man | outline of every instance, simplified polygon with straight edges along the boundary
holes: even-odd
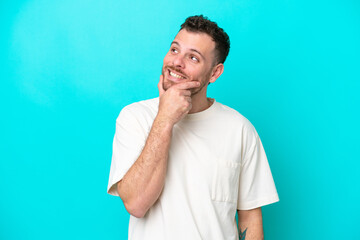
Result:
[[[258,134],[250,122],[238,112],[207,97],[207,88],[209,83],[213,83],[223,73],[225,60],[229,52],[230,42],[227,34],[213,22],[201,15],[187,18],[172,43],[169,51],[164,58],[162,72],[158,86],[160,97],[128,105],[124,108],[117,119],[113,147],[113,152],[108,189],[108,193],[119,196],[130,214],[129,239],[138,240],[154,239],[158,240],[227,239],[242,239],[251,240],[264,238],[263,234],[261,206],[278,201],[278,196],[264,150]],[[238,232],[235,215],[238,210],[239,228]]]

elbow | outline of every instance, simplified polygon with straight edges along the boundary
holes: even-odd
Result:
[[[123,202],[126,209],[128,213],[137,218],[143,218],[146,214],[148,210],[148,208],[144,207],[144,204],[139,201],[135,200],[129,196],[125,194],[121,191],[121,186],[120,182],[118,183],[117,190],[119,195]]]
[[[140,206],[142,205],[134,202],[129,202],[123,201],[125,207],[128,212],[128,213],[137,218],[143,218],[146,214],[148,209]]]

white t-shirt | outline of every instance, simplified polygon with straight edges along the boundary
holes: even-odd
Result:
[[[189,114],[174,126],[169,153],[167,173],[163,190],[159,198],[142,219],[130,215],[129,230],[128,235],[130,240],[182,240],[187,239],[195,240],[199,239],[214,240],[224,239],[239,240],[235,215],[237,210],[248,210],[272,203],[279,200],[267,159],[260,139],[253,125],[238,112],[215,101],[208,109],[198,113]],[[125,107],[118,116],[116,123],[116,130],[113,143],[113,152],[107,193],[118,196],[116,186],[141,153],[157,112],[159,99],[155,98],[131,104]]]

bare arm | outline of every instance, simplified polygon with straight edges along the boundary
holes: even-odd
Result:
[[[263,240],[264,238],[263,226],[262,221],[262,216],[261,207],[258,208],[249,210],[238,210],[239,230],[239,239],[242,240]]]
[[[118,183],[117,188],[119,195],[123,201],[125,207],[129,213],[136,217],[143,217],[149,208],[152,206],[159,196],[163,187],[166,174],[168,154],[169,147],[171,138],[172,126],[165,123],[160,120],[155,119],[152,127],[143,150],[139,157],[125,175],[122,180]]]
[[[117,185],[119,195],[123,201],[126,209],[132,215],[139,218],[144,216],[148,210],[156,201],[160,195],[164,185],[167,167],[168,155],[170,145],[173,126],[187,114],[191,108],[191,101],[189,88],[198,87],[198,82],[190,82],[178,84],[173,86],[166,91],[162,87],[163,78],[161,75],[158,86],[160,95],[159,102],[159,111],[154,121],[143,150],[138,158],[123,178]]]

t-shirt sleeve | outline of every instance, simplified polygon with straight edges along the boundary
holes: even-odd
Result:
[[[240,175],[239,191],[237,207],[238,210],[249,210],[279,201],[279,199],[268,161],[260,138],[252,124],[246,134],[246,143],[244,147],[244,152],[242,160]]]
[[[115,134],[113,140],[113,148],[107,192],[112,195],[118,196],[117,188],[116,185],[123,177],[137,159],[139,156],[144,146],[147,137],[146,133],[139,123],[139,121],[134,115],[128,107],[125,107],[120,113],[116,121],[116,127]]]

